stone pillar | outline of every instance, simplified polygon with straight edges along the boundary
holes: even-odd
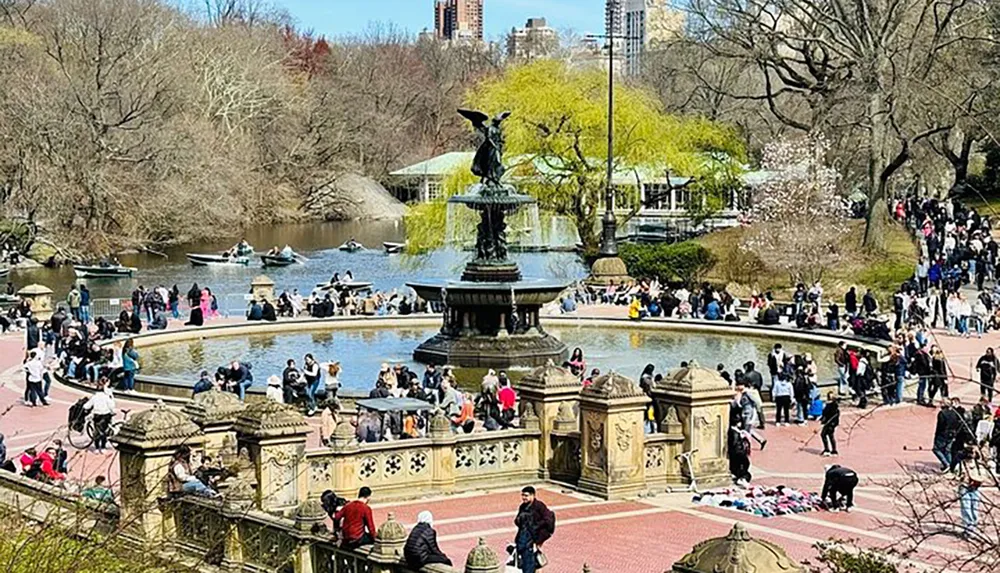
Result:
[[[450,493],[454,491],[456,478],[455,466],[455,452],[456,436],[451,427],[451,423],[439,408],[431,418],[427,435],[432,440],[430,467],[432,471],[432,478],[431,485],[432,489],[439,493]]]
[[[658,405],[658,410],[672,416],[671,411],[676,412],[676,420],[663,420],[669,424],[679,425],[684,437],[682,452],[698,451],[692,458],[696,480],[700,488],[715,487],[731,483],[727,454],[729,406],[734,394],[727,382],[714,370],[703,368],[692,361],[688,368],[673,371],[654,387],[652,394]],[[685,482],[690,483],[690,472],[686,466],[680,466],[679,470],[685,477]],[[668,460],[668,463],[680,463],[675,460]]]
[[[129,418],[116,436],[110,437],[119,451],[119,469],[121,478],[121,522],[128,524],[131,532],[151,545],[156,545],[174,537],[173,523],[168,511],[166,515],[160,503],[167,495],[167,479],[174,453],[179,446],[186,445],[195,450],[200,448],[204,440],[199,427],[179,411],[167,407],[161,402],[150,409],[141,412]]]
[[[262,510],[279,513],[290,512],[308,498],[309,477],[304,456],[307,434],[312,431],[300,413],[285,405],[267,399],[251,403],[239,416],[236,423],[240,449],[246,447],[253,463],[258,488],[255,503]]]
[[[183,407],[182,412],[201,428],[205,438],[204,447],[206,453],[216,459],[230,456],[234,459],[237,453],[236,446],[235,424],[237,419],[246,409],[246,404],[240,401],[236,395],[230,392],[224,392],[214,388],[206,392],[199,393]],[[227,464],[232,460],[222,460]]]
[[[755,571],[765,573],[775,572],[788,573],[806,573],[807,569],[789,557],[783,547],[771,542],[753,538],[742,523],[736,522],[726,537],[715,538],[700,542],[686,555],[673,565],[671,573],[715,573],[721,571]]]
[[[564,419],[559,424],[560,431],[573,431],[579,428],[575,411],[582,386],[581,381],[568,370],[557,366],[550,360],[546,365],[534,369],[515,385],[520,398],[522,427],[528,427],[524,424],[526,409],[531,408],[538,421],[538,428],[542,433],[539,443],[539,478],[549,479],[553,455],[550,433],[556,428],[561,411]]]
[[[321,528],[326,532],[325,522],[327,515],[319,500],[312,499],[304,502],[297,507],[293,516],[296,529],[300,531],[302,535],[294,555],[294,573],[313,573],[314,569],[311,548],[310,537],[316,529]]]
[[[498,556],[486,543],[485,538],[481,537],[477,540],[477,544],[470,552],[467,557],[464,571],[467,573],[501,573],[504,569]]]
[[[373,573],[391,573],[398,570],[398,566],[403,560],[403,549],[407,539],[407,532],[404,526],[395,520],[395,514],[390,511],[386,521],[377,528],[374,546],[368,558],[373,562]]]
[[[581,476],[579,482],[579,490],[607,499],[618,499],[639,493],[645,489],[645,457],[644,416],[648,407],[649,400],[639,387],[630,379],[612,371],[597,379],[580,393],[581,435]]]
[[[44,285],[36,284],[32,284],[22,288],[17,292],[17,296],[23,300],[26,300],[30,305],[32,316],[41,321],[49,320],[54,312],[52,295],[53,291]]]
[[[356,453],[359,447],[356,437],[355,427],[345,419],[338,423],[331,438],[331,448],[334,453],[330,466],[331,487],[338,495],[352,500],[360,488],[357,467],[357,458]],[[313,496],[318,496],[322,492],[313,492]]]
[[[257,301],[267,300],[275,303],[275,283],[272,279],[265,275],[259,275],[252,279],[250,287],[250,293]]]

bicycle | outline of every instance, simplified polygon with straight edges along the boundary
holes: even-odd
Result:
[[[74,447],[78,449],[89,449],[95,440],[96,430],[93,413],[87,413],[85,421],[81,424],[76,424],[70,423],[67,429],[67,441]],[[109,438],[116,435],[127,420],[131,410],[127,409],[121,409],[122,416],[121,419],[112,419],[109,424],[108,433]]]

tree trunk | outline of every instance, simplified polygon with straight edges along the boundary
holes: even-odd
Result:
[[[868,208],[862,248],[871,253],[885,253],[886,245],[885,235],[888,224],[887,192],[888,180],[885,176],[887,162],[886,141],[889,130],[886,101],[879,92],[877,84],[872,86],[870,99],[868,104],[869,138],[868,193]]]

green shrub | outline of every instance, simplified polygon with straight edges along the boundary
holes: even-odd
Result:
[[[699,281],[709,269],[715,265],[717,258],[707,249],[691,240],[679,243],[646,245],[638,244],[624,244],[620,246],[619,255],[625,263],[630,275],[637,278],[656,278],[663,282],[672,281],[679,281],[690,284]]]

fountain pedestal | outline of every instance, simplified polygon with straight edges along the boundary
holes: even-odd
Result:
[[[449,202],[463,204],[480,212],[480,222],[477,228],[476,257],[467,264],[460,281],[432,281],[408,283],[420,297],[430,302],[440,302],[444,307],[443,325],[439,333],[421,344],[414,352],[414,358],[419,362],[469,367],[507,368],[513,366],[540,366],[551,360],[560,363],[566,355],[566,345],[543,330],[538,318],[541,306],[554,300],[567,286],[566,282],[528,279],[523,281],[517,264],[508,259],[505,216],[523,205],[534,203],[533,197],[519,194],[510,186],[480,184],[472,187],[469,194],[452,197]]]

